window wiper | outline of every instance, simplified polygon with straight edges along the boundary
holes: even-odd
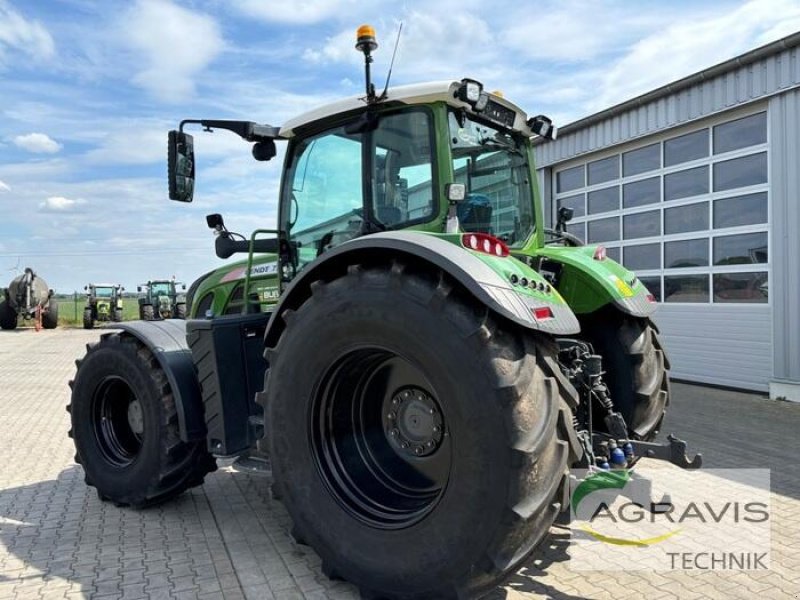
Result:
[[[484,138],[480,140],[480,144],[483,146],[492,148],[508,150],[522,157],[522,152],[512,143],[502,140],[495,138]]]

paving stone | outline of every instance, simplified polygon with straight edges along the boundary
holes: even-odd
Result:
[[[0,471],[0,600],[52,599],[189,600],[358,600],[358,591],[347,582],[331,582],[320,571],[320,559],[311,548],[295,544],[289,534],[291,523],[284,506],[271,499],[269,477],[235,473],[223,468],[208,476],[205,484],[164,505],[144,510],[121,508],[99,501],[93,489],[85,486],[82,468],[73,462],[74,449],[67,435],[69,416],[63,409],[69,400],[68,380],[74,376],[74,360],[83,354],[85,343],[97,340],[101,331],[65,330],[39,332],[24,330],[0,335],[0,437],[6,441],[3,461],[15,467]],[[677,384],[663,431],[674,431],[689,441],[693,449],[703,450],[706,467],[770,467],[772,471],[772,571],[766,572],[584,572],[571,569],[566,554],[568,533],[556,526],[545,546],[519,569],[507,585],[488,594],[491,600],[575,599],[676,598],[793,598],[800,588],[800,468],[793,453],[785,452],[786,441],[775,432],[800,430],[800,406],[771,402],[755,395]]]

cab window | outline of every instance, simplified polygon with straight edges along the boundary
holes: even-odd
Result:
[[[434,215],[436,203],[432,162],[431,117],[427,111],[416,109],[388,115],[383,117],[374,133],[373,212],[376,220],[387,229],[403,227],[411,222],[426,220]]]

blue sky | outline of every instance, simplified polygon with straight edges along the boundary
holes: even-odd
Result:
[[[274,0],[0,0],[0,286],[6,285],[18,268],[33,267],[60,293],[82,288],[87,281],[119,281],[131,289],[145,279],[173,276],[188,282],[222,262],[213,255],[213,238],[205,226],[204,214],[222,212],[230,229],[241,231],[274,226],[281,160],[258,164],[250,158],[248,145],[232,134],[195,135],[199,177],[194,204],[168,202],[166,190],[166,132],[184,118],[244,119],[279,125],[294,115],[328,101],[363,92],[361,59],[353,48],[355,28],[362,23],[374,24],[381,44],[373,71],[381,85],[399,22],[405,25],[392,81],[397,84],[466,77],[477,78],[534,114],[546,113],[561,125],[800,30],[800,0],[769,0],[699,2],[595,1],[444,0],[440,1]]]

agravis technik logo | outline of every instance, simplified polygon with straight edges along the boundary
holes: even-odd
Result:
[[[571,492],[571,568],[578,570],[650,569],[655,570],[755,570],[768,568],[770,535],[769,471],[761,469],[684,471],[667,465],[655,464],[639,470],[574,471]]]

